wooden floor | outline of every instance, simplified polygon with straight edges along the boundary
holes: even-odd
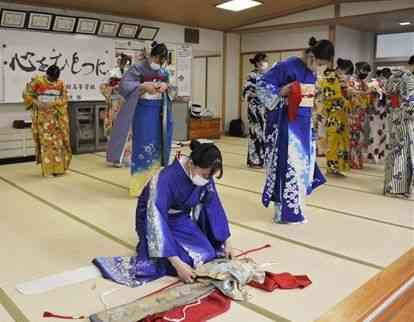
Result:
[[[213,321],[243,321],[256,322],[279,321],[308,322],[316,319],[414,246],[414,201],[382,197],[383,169],[380,165],[369,165],[362,171],[354,171],[345,179],[329,178],[329,182],[309,198],[306,213],[309,221],[307,225],[291,226],[274,225],[271,221],[272,209],[264,209],[260,202],[264,176],[263,171],[246,169],[246,140],[223,137],[218,143],[224,154],[225,173],[223,179],[216,182],[230,221],[234,248],[247,249],[270,243],[273,247],[253,256],[258,263],[276,262],[271,271],[310,275],[314,283],[306,290],[280,291],[270,294],[251,289],[252,299],[250,303],[233,303],[231,311]],[[133,254],[137,241],[134,226],[136,200],[128,197],[129,170],[107,167],[103,153],[75,156],[69,174],[60,178],[41,178],[40,169],[32,163],[0,166],[0,197],[2,202],[0,231],[1,239],[0,256],[2,260],[0,282],[0,321],[45,321],[41,316],[44,310],[70,315],[94,313],[103,309],[98,296],[103,292],[119,286],[102,279],[98,279],[54,290],[41,295],[25,296],[15,290],[16,284],[88,265],[94,257]],[[129,289],[120,287],[115,301],[126,302],[168,283],[171,279],[167,278],[141,288]]]

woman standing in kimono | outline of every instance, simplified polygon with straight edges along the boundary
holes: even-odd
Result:
[[[334,56],[334,47],[330,41],[326,40],[317,41],[312,37],[309,47],[302,58],[292,57],[285,60],[272,67],[259,81],[258,88],[259,97],[267,109],[265,133],[266,147],[266,160],[267,176],[263,196],[263,203],[267,208],[270,202],[275,202],[275,211],[274,222],[288,224],[305,222],[304,214],[305,198],[317,187],[326,181],[316,163],[315,143],[312,131],[312,109],[314,105],[316,74],[317,70],[324,70]],[[298,92],[298,86],[300,91],[297,98],[300,103],[298,108],[287,108],[286,98]]]
[[[326,70],[319,82],[319,87],[321,92],[323,108],[323,113],[326,120],[325,126],[327,134],[328,150],[326,155],[328,174],[339,176],[344,176],[343,172],[349,171],[349,129],[348,122],[349,102],[347,99],[347,78],[354,73],[354,67],[351,61],[339,58],[337,61],[337,70]]]
[[[248,108],[249,131],[247,165],[252,168],[263,168],[264,162],[264,107],[259,100],[256,94],[256,87],[257,79],[262,76],[264,72],[268,67],[267,56],[263,53],[257,53],[254,58],[250,59],[250,63],[254,66],[254,70],[250,72],[243,89],[243,97],[247,102]]]
[[[381,75],[381,71],[377,71],[376,77],[371,80],[368,84],[370,95],[370,105],[368,109],[369,132],[368,145],[368,151],[367,160],[373,163],[377,163],[385,159],[386,140],[387,142],[386,133],[386,129],[387,111],[385,90],[383,81]]]
[[[384,193],[391,196],[409,198],[411,194],[414,183],[414,55],[409,60],[410,71],[399,75],[393,75],[388,81],[386,87],[387,93],[394,95],[398,94],[400,106],[392,109],[390,116],[392,124],[390,140],[390,151],[387,157],[385,171],[385,176]]]
[[[118,90],[120,81],[125,72],[131,64],[131,58],[122,53],[119,62],[119,66],[110,71],[110,77],[107,83],[102,85],[100,89],[106,100],[107,104],[107,109],[105,113],[104,128],[105,134],[110,142],[112,138],[112,131],[117,121],[121,125],[126,126],[124,121],[123,123],[120,116],[118,120],[118,116],[123,104],[123,99],[119,94]],[[107,161],[117,167],[128,166],[130,165],[131,153],[132,147],[131,143],[132,139],[132,133],[129,125],[129,132],[123,131],[120,133],[115,130],[115,135],[123,134],[127,137],[118,138],[113,140],[119,142],[123,141],[124,145],[123,149],[116,149],[121,154],[114,155],[111,142],[109,145],[110,146],[107,150]],[[127,116],[126,114],[122,114],[123,117]]]
[[[121,80],[119,88],[120,93],[126,101],[124,109],[130,114],[133,110],[132,129],[132,147],[131,170],[132,178],[130,188],[130,196],[139,196],[145,186],[154,174],[160,169],[161,165],[167,165],[168,163],[172,141],[172,126],[171,103],[167,92],[169,88],[169,76],[167,71],[163,67],[167,62],[169,53],[167,47],[163,44],[157,44],[155,41],[152,46],[150,57],[142,62],[134,65],[127,71]]]
[[[364,135],[364,131],[366,120],[366,115],[369,102],[369,95],[368,86],[366,80],[371,70],[371,68],[369,64],[365,62],[360,62],[356,64],[356,75],[352,77],[349,83],[349,89],[351,97],[351,108],[349,118],[351,135],[350,146],[350,166],[354,169],[363,169],[363,151],[365,146]]]
[[[36,147],[36,162],[42,166],[42,175],[47,176],[51,175],[56,176],[63,175],[68,169],[72,158],[69,133],[68,98],[65,86],[62,80],[59,80],[60,74],[60,69],[53,65],[48,68],[45,75],[36,76],[27,86],[23,94],[24,102],[27,109],[32,111],[32,127],[34,140]]]
[[[171,165],[165,168],[152,178],[139,198],[136,213],[136,229],[139,239],[137,250],[137,256],[130,258],[117,257],[113,258],[97,258],[94,262],[100,269],[104,277],[119,283],[134,287],[166,275],[178,276],[185,282],[192,282],[195,277],[193,268],[221,256],[231,257],[233,252],[229,241],[230,235],[229,224],[214,183],[214,176],[222,177],[223,172],[222,157],[219,149],[214,144],[192,141],[191,146],[192,154],[188,157],[181,156]]]

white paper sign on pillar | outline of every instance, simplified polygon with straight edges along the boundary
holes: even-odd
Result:
[[[189,45],[181,45],[177,47],[177,52],[176,56],[177,62],[176,72],[177,76],[177,84],[178,96],[183,97],[191,97],[191,78],[192,56],[192,47]]]

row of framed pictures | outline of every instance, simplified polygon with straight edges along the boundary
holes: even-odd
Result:
[[[135,24],[123,23],[101,20],[95,18],[77,17],[39,12],[30,12],[18,10],[1,9],[1,14],[0,27],[10,28],[27,29],[71,33],[76,33],[94,35],[109,37],[115,37],[145,40],[154,40],[158,33],[159,27],[144,26]]]

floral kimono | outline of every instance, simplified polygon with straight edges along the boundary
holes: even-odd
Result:
[[[275,203],[276,211],[274,220],[279,223],[300,223],[305,221],[304,213],[305,199],[314,189],[326,181],[316,163],[316,152],[312,126],[312,110],[314,105],[315,87],[316,78],[315,73],[310,70],[300,58],[292,57],[279,63],[263,75],[258,84],[259,97],[267,109],[265,133],[266,151],[265,157],[267,172],[265,185],[262,200],[266,208],[271,201]],[[281,88],[295,81],[300,83],[302,98],[295,120],[288,120],[288,114],[286,100],[279,95]]]
[[[263,103],[262,105],[256,94],[256,86],[257,80],[261,75],[258,70],[254,70],[249,74],[243,89],[243,98],[247,101],[248,107],[249,132],[248,143],[248,155],[247,162],[248,166],[257,167],[263,167],[264,163],[264,117],[265,113]]]
[[[323,114],[326,121],[325,125],[327,137],[328,149],[326,154],[328,173],[339,173],[345,171],[349,171],[350,167],[349,162],[349,128],[348,121],[349,103],[344,94],[346,95],[343,84],[336,74],[335,70],[327,70],[319,82],[319,86],[322,104],[323,104]]]
[[[176,271],[169,262],[168,257],[178,256],[181,260],[193,267],[209,262],[223,253],[224,243],[230,236],[229,224],[213,180],[209,182],[206,186],[200,187],[194,185],[185,169],[183,162],[185,158],[183,157],[156,174],[145,188],[138,201],[136,212],[136,228],[139,238],[139,243],[137,247],[137,256],[130,257],[98,258],[93,262],[100,268],[103,276],[118,283],[134,287],[166,275],[176,275]]]
[[[351,91],[351,107],[349,115],[350,137],[350,167],[356,169],[362,169],[364,161],[363,155],[365,146],[364,127],[366,120],[367,109],[369,105],[369,100],[368,87],[366,82],[355,77],[353,77],[349,82],[349,87]]]
[[[385,152],[387,139],[386,130],[387,112],[386,97],[383,86],[384,86],[383,82],[379,79],[373,79],[368,85],[370,89],[370,104],[368,110],[369,131],[368,140],[368,153],[367,157],[370,162],[377,163],[385,159]]]
[[[60,80],[51,83],[44,74],[35,77],[27,84],[23,94],[25,107],[32,112],[32,124],[33,136],[36,147],[36,159],[38,164],[41,164],[43,176],[56,175],[64,174],[68,169],[72,158],[69,131],[68,98],[64,83]]]

